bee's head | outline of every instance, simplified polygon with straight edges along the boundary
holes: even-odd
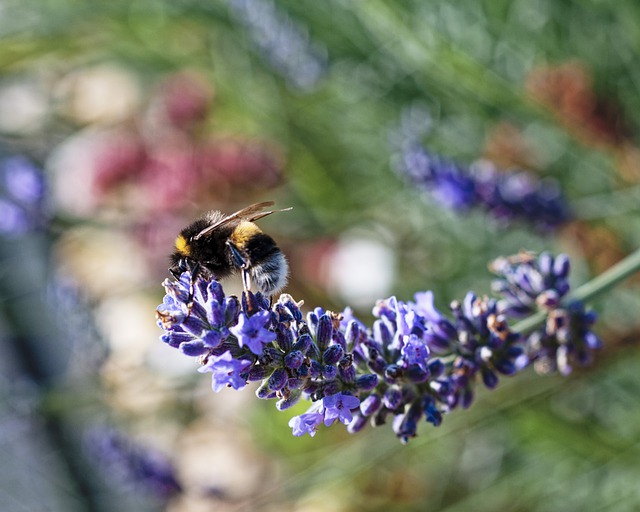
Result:
[[[186,271],[190,271],[189,295],[188,293],[187,306],[189,316],[193,305],[194,295],[194,285],[201,271],[201,267],[198,262],[190,257],[190,247],[188,241],[183,235],[179,235],[175,243],[176,250],[171,256],[171,264],[169,271],[175,279],[179,280],[181,275]]]
[[[171,265],[169,270],[172,275],[177,278],[185,271],[192,271],[191,257],[191,249],[189,241],[184,235],[180,234],[175,241],[175,251],[171,256]]]
[[[191,266],[188,258],[180,256],[178,253],[174,253],[171,257],[172,264],[169,268],[169,271],[177,280],[183,272],[191,270]]]

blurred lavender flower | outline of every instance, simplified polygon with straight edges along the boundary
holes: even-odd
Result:
[[[182,491],[182,487],[177,479],[173,465],[164,455],[155,450],[135,444],[134,442],[123,434],[111,428],[96,428],[89,431],[85,440],[86,449],[89,456],[98,459],[106,475],[122,485],[132,486],[137,490],[143,490],[162,500],[167,500]]]
[[[565,307],[562,302],[569,290],[570,260],[566,254],[561,254],[555,257],[545,251],[537,256],[532,253],[522,252],[516,256],[498,258],[490,264],[490,269],[500,277],[492,283],[493,290],[502,297],[498,302],[498,311],[518,319],[541,310],[548,313],[544,326],[530,334],[526,339],[527,351],[537,373],[548,373],[558,371],[565,375],[569,374],[575,364],[585,365],[591,362],[592,351],[601,348],[603,342],[590,330],[597,318],[596,312],[586,310],[581,301],[570,301]]]
[[[22,156],[14,156],[0,160],[0,235],[17,235],[31,231],[43,225],[46,220],[44,204],[45,194],[45,182],[43,172],[29,160]]]
[[[94,375],[104,364],[109,352],[108,347],[102,338],[91,310],[91,305],[78,283],[60,272],[47,283],[46,298],[52,309],[55,322],[60,330],[60,337],[68,347],[68,352],[71,358],[68,368],[68,372],[76,377]]]
[[[584,305],[579,301],[573,301],[565,308],[558,308],[550,313],[544,327],[536,331],[529,336],[527,341],[529,353],[534,357],[534,367],[537,372],[543,374],[557,371],[566,376],[571,373],[575,364],[582,366],[589,364],[592,360],[592,351],[602,348],[602,340],[590,329],[597,319],[597,314],[592,311],[586,311]]]
[[[559,306],[561,299],[568,293],[570,286],[568,280],[570,269],[570,261],[567,255],[561,254],[554,258],[550,253],[544,252],[537,256],[532,253],[522,252],[515,256],[498,258],[489,264],[491,271],[500,277],[491,284],[494,292],[502,297],[498,304],[500,312],[516,317],[523,317],[531,314],[539,308],[550,310]]]
[[[230,0],[229,4],[231,12],[235,19],[247,29],[250,38],[263,56],[278,73],[282,75],[292,88],[305,92],[309,92],[315,89],[326,73],[327,65],[327,50],[322,46],[311,42],[306,27],[293,21],[287,13],[278,8],[272,0]]]
[[[465,168],[447,159],[429,152],[419,141],[430,126],[430,119],[423,109],[413,109],[403,115],[400,126],[392,135],[392,142],[398,149],[394,159],[394,167],[401,176],[428,192],[439,204],[457,211],[466,211],[472,208],[482,207],[502,224],[506,225],[515,220],[524,221],[542,230],[554,229],[568,221],[571,215],[567,204],[557,183],[551,179],[540,180],[525,171],[501,172],[489,162],[477,162],[469,167]]]
[[[201,372],[211,372],[214,392],[226,387],[240,389],[251,381],[262,381],[255,394],[262,399],[276,399],[279,411],[289,408],[301,398],[311,399],[313,405],[304,413],[289,420],[294,435],[314,435],[321,424],[344,423],[350,433],[359,432],[368,422],[378,426],[393,418],[392,429],[403,443],[416,435],[420,419],[439,426],[445,414],[458,407],[467,408],[472,404],[478,383],[491,390],[499,383],[499,376],[512,376],[532,363],[567,373],[574,362],[584,363],[601,342],[591,330],[596,316],[575,302],[564,307],[561,301],[568,291],[569,259],[565,256],[523,254],[497,260],[491,265],[500,278],[494,288],[502,298],[479,297],[470,291],[462,301],[452,301],[447,315],[436,309],[432,292],[417,292],[414,301],[404,302],[394,297],[378,301],[373,310],[375,319],[370,329],[347,308],[341,315],[316,308],[304,316],[298,303],[285,293],[273,304],[259,293],[244,292],[241,300],[225,296],[219,282],[196,281],[193,304],[188,308],[190,276],[185,272],[178,281],[165,280],[166,296],[157,311],[158,325],[166,331],[160,339],[188,355],[201,357]],[[540,310],[548,314],[546,326],[529,336],[511,330],[507,320]]]

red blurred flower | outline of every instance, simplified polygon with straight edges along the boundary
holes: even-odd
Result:
[[[99,198],[123,182],[134,179],[142,171],[147,159],[147,152],[143,141],[138,134],[131,132],[120,132],[107,135],[100,145],[94,160],[93,188]]]
[[[268,187],[275,186],[280,182],[283,164],[283,159],[280,152],[264,143],[253,140],[245,140],[237,138],[224,138],[219,137],[211,139],[201,147],[198,156],[204,182],[223,182],[233,186],[239,185],[253,187]]]
[[[214,96],[214,90],[209,81],[195,72],[185,71],[169,77],[161,87],[160,99],[165,111],[167,118],[171,125],[180,130],[187,130],[206,119],[210,111]]]
[[[149,211],[173,211],[180,210],[193,201],[198,188],[202,186],[199,171],[193,149],[189,144],[172,143],[161,147],[154,147],[140,177],[139,183],[141,200],[146,203]]]
[[[258,140],[227,136],[202,136],[194,128],[207,119],[213,99],[213,89],[201,75],[188,71],[169,76],[158,89],[158,95],[144,112],[140,112],[129,126],[103,136],[95,153],[92,180],[97,205],[109,205],[119,210],[131,210],[140,213],[178,212],[196,203],[218,203],[226,201],[233,190],[262,189],[273,187],[280,183],[283,165],[283,156],[276,147]]]

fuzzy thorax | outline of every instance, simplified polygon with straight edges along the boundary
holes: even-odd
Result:
[[[233,231],[230,237],[231,240],[236,246],[241,248],[246,246],[247,242],[254,236],[262,232],[257,225],[252,222],[246,221],[242,221]]]

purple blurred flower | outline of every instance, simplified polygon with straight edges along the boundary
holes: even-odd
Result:
[[[562,301],[569,292],[570,259],[565,253],[554,257],[546,251],[537,256],[530,253],[522,252],[516,256],[496,259],[489,267],[500,278],[492,283],[492,289],[503,297],[498,302],[499,310],[511,316],[518,318],[540,311],[545,311],[548,315],[544,326],[530,334],[526,341],[528,357],[533,361],[534,367],[538,373],[548,373],[557,371],[565,375],[570,374],[575,363],[584,366],[592,360],[592,352],[602,346],[601,340],[591,329],[597,318],[595,312],[586,310],[581,301],[572,301],[565,306]]]
[[[45,211],[45,206],[44,202],[46,189],[43,171],[24,156],[13,156],[0,161],[0,234],[9,235],[17,235],[34,230],[44,225],[48,217]]]
[[[401,143],[395,166],[398,173],[433,196],[436,201],[446,207],[458,211],[464,211],[474,208],[483,208],[502,224],[506,225],[517,220],[526,222],[542,230],[554,229],[568,221],[571,215],[568,206],[556,181],[549,178],[541,180],[531,174],[521,171],[509,171],[501,172],[488,162],[477,163],[467,168],[459,165],[450,160],[431,153],[420,144],[416,137],[409,135]]]
[[[25,210],[14,203],[1,198],[0,199],[0,234],[17,234],[29,231],[31,223]]]
[[[537,256],[531,253],[523,252],[514,256],[497,258],[490,265],[490,270],[500,277],[491,284],[494,292],[501,296],[498,305],[500,312],[516,317],[521,317],[531,314],[539,309],[552,310],[558,307],[562,298],[569,292],[569,285],[568,278],[570,270],[570,262],[566,253],[554,257],[546,251]]]
[[[29,160],[22,156],[14,156],[6,159],[3,163],[3,170],[6,190],[15,200],[28,205],[36,204],[43,199],[45,191],[45,186],[42,171]]]
[[[326,73],[327,63],[327,53],[325,48],[316,43],[311,42],[307,29],[301,24],[293,21],[285,11],[276,6],[274,2],[269,0],[230,0],[229,5],[231,12],[236,20],[246,27],[250,39],[273,69],[281,75],[292,88],[304,92],[309,92],[316,88]]]
[[[156,450],[136,444],[128,437],[114,429],[101,427],[89,431],[85,440],[87,451],[90,456],[97,459],[107,476],[125,485],[148,492],[161,499],[166,500],[183,491],[182,487],[177,478],[173,465],[169,459]]]
[[[557,371],[563,375],[571,374],[575,365],[584,366],[590,363],[593,357],[593,351],[600,349],[603,345],[601,340],[591,329],[597,319],[596,312],[586,309],[581,301],[573,301],[565,308],[557,308],[550,313],[544,327],[532,333],[527,339],[527,347],[533,361],[535,370],[539,373],[549,373]]]

